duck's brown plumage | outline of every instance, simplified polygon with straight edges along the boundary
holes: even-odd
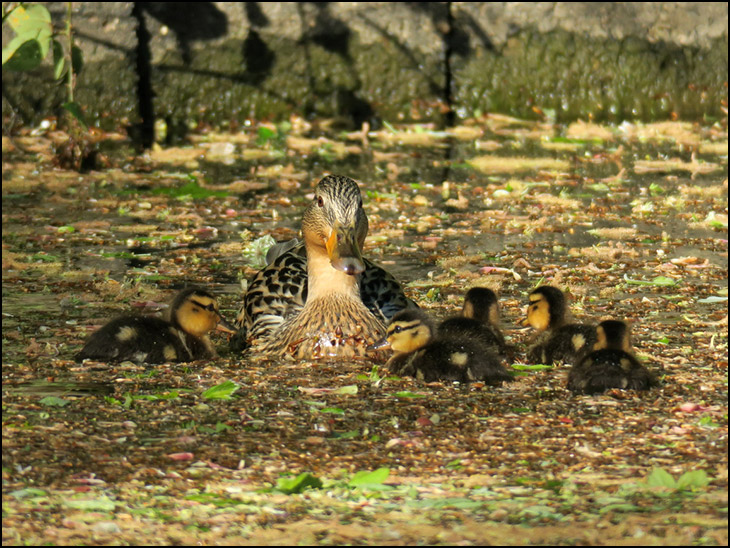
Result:
[[[254,277],[246,294],[237,322],[245,341],[241,346],[250,346],[267,354],[304,358],[365,356],[366,347],[384,334],[386,321],[399,310],[412,306],[393,277],[380,267],[362,257],[361,250],[369,227],[357,182],[347,177],[330,175],[322,179],[316,187],[313,200],[304,213],[302,227],[303,243],[278,254],[271,263]]]

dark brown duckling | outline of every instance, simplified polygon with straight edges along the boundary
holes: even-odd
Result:
[[[575,363],[578,357],[584,353],[585,349],[593,346],[597,339],[596,326],[572,323],[568,323],[568,310],[566,298],[562,291],[552,286],[541,286],[530,293],[526,322],[539,332],[528,352],[528,362],[533,363],[550,364],[561,360],[567,363]]]
[[[454,334],[434,336],[435,328],[433,323],[424,311],[417,309],[407,309],[396,314],[388,326],[385,338],[372,348],[392,347],[394,354],[386,365],[392,373],[399,375],[410,375],[426,382],[431,382],[440,380],[466,382],[480,381],[493,385],[499,385],[503,382],[513,381],[512,377],[502,365],[499,357],[492,349],[472,338]]]
[[[607,320],[600,323],[596,329],[597,333],[597,341],[594,345],[592,351],[587,352],[570,370],[567,387],[574,392],[589,394],[595,394],[613,388],[640,390],[647,390],[658,384],[655,376],[640,363],[633,354],[629,327],[625,322],[618,320]]]
[[[76,356],[77,362],[86,359],[117,362],[128,360],[143,363],[183,362],[215,357],[216,353],[207,333],[215,329],[233,333],[233,329],[220,315],[216,298],[210,293],[201,289],[192,287],[180,291],[173,300],[167,315],[169,319],[139,316],[122,316],[111,321],[92,334],[83,348]]]
[[[437,331],[437,336],[441,338],[448,338],[452,336],[462,336],[475,338],[485,345],[493,349],[501,356],[506,356],[509,352],[503,335],[499,327],[500,314],[498,298],[492,290],[482,287],[473,287],[466,293],[461,316],[448,318],[439,325]]]

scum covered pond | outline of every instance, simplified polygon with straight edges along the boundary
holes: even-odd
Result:
[[[134,156],[120,135],[101,134],[109,168],[84,174],[53,168],[53,144],[65,137],[55,133],[3,137],[3,543],[138,543],[204,542],[377,543],[607,543],[639,538],[639,542],[727,544],[727,123],[708,126],[679,122],[601,126],[585,123],[562,126],[487,115],[444,132],[425,126],[388,127],[377,131],[338,132],[327,122],[311,124],[297,118],[281,125],[253,125],[236,134],[193,134],[185,144]],[[194,282],[217,293],[225,316],[234,319],[247,281],[260,266],[268,235],[279,241],[297,236],[301,214],[317,181],[328,172],[349,175],[361,184],[370,226],[364,254],[389,269],[405,286],[406,294],[439,319],[457,311],[467,288],[483,284],[499,292],[504,332],[517,349],[513,369],[518,381],[505,387],[463,386],[388,377],[365,361],[281,363],[231,353],[224,338],[215,338],[220,358],[180,365],[78,364],[71,359],[94,328],[121,312],[153,313],[163,308],[175,289]],[[541,282],[568,289],[574,316],[584,321],[616,316],[631,321],[638,357],[663,380],[660,388],[647,392],[575,397],[565,389],[566,367],[524,369],[524,348],[531,334],[520,326],[528,292]],[[326,489],[286,487],[286,478],[309,472]],[[234,392],[221,399],[204,397],[205,390],[231,381]],[[378,469],[390,471],[359,481],[356,473]]]

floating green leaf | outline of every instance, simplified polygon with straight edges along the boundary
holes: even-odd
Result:
[[[46,406],[57,407],[63,407],[69,404],[70,401],[57,397],[53,396],[49,396],[41,399],[39,403]]]
[[[658,286],[663,287],[668,287],[677,285],[677,281],[671,278],[664,276],[657,276],[650,281],[642,280],[638,280],[629,278],[625,273],[624,278],[627,284],[632,285]]]
[[[202,396],[206,399],[230,399],[233,393],[240,389],[240,385],[230,380],[228,380],[220,384],[212,387],[203,392]]]
[[[278,478],[277,483],[276,490],[286,494],[293,494],[300,493],[309,488],[321,488],[323,485],[321,480],[307,472],[305,472],[293,478],[289,477]]]
[[[360,471],[354,474],[348,483],[348,487],[361,487],[371,485],[381,485],[386,481],[390,474],[389,468],[382,467],[373,471]]]

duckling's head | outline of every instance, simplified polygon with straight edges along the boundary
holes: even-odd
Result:
[[[549,328],[553,329],[560,326],[565,322],[567,311],[567,306],[565,297],[562,291],[552,286],[541,286],[534,290],[529,295],[529,303],[527,311],[527,323],[538,331],[543,331]]]
[[[483,287],[473,287],[465,294],[462,316],[476,320],[483,324],[498,325],[500,316],[499,305],[496,294],[490,289]]]
[[[230,333],[235,333],[234,328],[224,320],[220,314],[216,298],[211,293],[195,287],[185,289],[177,294],[170,307],[170,321],[185,332],[197,337],[201,337],[215,329]]]
[[[630,330],[629,326],[624,321],[618,320],[605,320],[598,325],[596,329],[597,333],[597,341],[594,346],[594,350],[609,349],[619,349],[631,353],[632,349]]]
[[[349,275],[358,275],[366,269],[361,252],[368,230],[368,220],[364,211],[360,189],[355,181],[345,176],[329,175],[321,180],[315,189],[313,200],[304,213],[302,230],[308,254],[319,251],[327,253],[332,267]]]
[[[395,314],[387,328],[385,337],[380,341],[371,346],[371,349],[376,349],[388,346],[396,353],[409,353],[419,349],[429,343],[432,337],[434,330],[433,324],[429,317],[422,311],[418,309],[407,309]]]

